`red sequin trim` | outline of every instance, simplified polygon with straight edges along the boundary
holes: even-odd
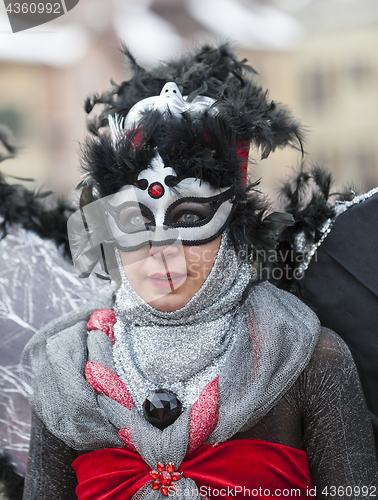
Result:
[[[101,309],[103,310],[98,310],[93,313],[89,320],[87,324],[87,331],[95,330],[99,330],[106,334],[109,338],[113,345],[115,340],[114,337],[114,333],[113,329],[116,322],[117,321],[113,310],[105,309]]]
[[[127,447],[133,451],[137,452],[137,449],[136,449],[131,437],[130,432],[130,428],[128,427],[126,427],[118,430],[118,434],[119,436],[126,445]]]
[[[96,392],[107,396],[121,404],[125,407],[131,410],[133,406],[133,399],[124,383],[110,370],[101,364],[88,361],[85,370],[85,376],[87,381]]]
[[[219,377],[216,377],[213,381],[208,384],[202,391],[197,400],[194,404],[191,411],[190,421],[189,438],[188,455],[194,451],[204,443],[216,426],[218,421],[219,415],[218,407],[219,393],[218,385]]]

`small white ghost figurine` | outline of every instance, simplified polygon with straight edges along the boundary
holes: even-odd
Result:
[[[167,82],[164,86],[159,96],[154,96],[141,100],[131,108],[125,120],[124,129],[128,130],[136,127],[141,118],[143,113],[148,110],[157,110],[164,114],[168,114],[176,116],[180,116],[185,112],[189,112],[197,116],[198,115],[208,109],[215,101],[214,99],[204,96],[198,96],[191,102],[187,102],[188,95],[183,97],[176,83],[172,82]]]
[[[168,111],[173,115],[178,115],[182,113],[190,108],[190,104],[185,101],[177,85],[172,82],[167,82],[164,86],[159,96],[155,97],[153,109],[158,110],[163,113],[168,112]]]

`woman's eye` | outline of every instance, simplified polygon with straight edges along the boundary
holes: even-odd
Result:
[[[120,211],[119,216],[119,222],[123,228],[127,231],[127,230],[132,231],[138,230],[143,227],[144,228],[147,224],[151,223],[151,220],[138,210],[132,209],[132,210],[128,207]]]
[[[135,215],[137,216],[133,216],[130,220],[130,223],[135,226],[144,225],[150,222],[150,220],[145,217],[144,217],[141,215]]]
[[[177,223],[192,224],[205,219],[210,216],[213,210],[213,205],[210,203],[188,202],[184,202],[175,206],[172,210],[169,215],[169,223]]]
[[[199,216],[193,213],[185,213],[187,214],[183,214],[178,220],[178,222],[191,223],[198,221],[200,218]]]

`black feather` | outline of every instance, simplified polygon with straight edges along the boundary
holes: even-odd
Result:
[[[2,450],[0,450],[0,489],[2,486],[2,491],[5,495],[6,500],[20,500],[22,499],[24,483],[24,477],[18,473],[15,466],[12,462],[10,456]]]
[[[335,216],[334,203],[338,200],[350,199],[350,192],[340,193],[331,193],[333,179],[332,174],[327,167],[316,165],[310,167],[302,165],[301,169],[283,184],[280,190],[285,212],[293,216],[294,224],[283,231],[280,236],[277,251],[277,264],[281,269],[285,268],[285,272],[281,274],[282,279],[276,280],[275,284],[300,296],[301,292],[300,288],[302,275],[295,272],[304,260],[304,255],[296,249],[295,239],[299,233],[303,234],[308,245],[316,244],[322,236],[320,229],[325,222]]]
[[[0,150],[0,162],[4,160],[14,156],[18,149],[14,143],[14,140],[11,131],[4,126],[0,124],[0,143],[4,146]]]
[[[306,169],[303,165],[299,172],[295,174],[293,179],[286,181],[281,188],[281,199],[283,200],[285,211],[293,215],[295,221],[294,232],[305,231],[305,234],[309,236],[315,232],[326,220],[334,215],[334,211],[333,207],[334,199],[330,200],[330,190],[332,183],[332,173],[325,167],[321,167],[316,165]]]
[[[32,192],[21,185],[13,185],[9,184],[5,181],[4,177],[0,172],[0,239],[5,237],[11,225],[18,224],[27,230],[33,231],[41,237],[47,239],[53,240],[67,259],[71,259],[68,240],[67,229],[67,219],[74,210],[67,201],[60,199],[55,203],[55,207],[51,209],[46,207],[45,199],[52,193],[49,191]],[[0,126],[0,140],[7,152],[0,159],[1,161],[13,156],[17,152],[17,147],[12,144],[10,132]]]
[[[161,63],[148,71],[140,67],[128,49],[124,46],[123,51],[129,61],[133,76],[119,85],[113,84],[113,88],[86,101],[85,108],[88,113],[99,103],[105,106],[97,121],[97,128],[106,124],[105,118],[110,114],[127,115],[133,105],[145,98],[160,94],[162,87],[169,81],[173,81],[181,88],[184,95],[189,95],[191,100],[197,95],[205,95],[217,100],[217,106],[226,122],[233,128],[235,134],[242,137],[244,141],[252,141],[256,146],[261,148],[264,158],[277,148],[289,145],[302,149],[303,139],[299,124],[284,107],[268,100],[267,92],[253,82],[251,76],[256,73],[254,69],[245,64],[246,60],[239,60],[228,43],[215,47],[205,45],[192,53],[185,54],[179,59]],[[93,133],[96,129],[91,120],[90,129]]]
[[[42,199],[52,193],[42,192],[33,192],[20,185],[11,185],[6,182],[0,173],[0,238],[5,237],[9,229],[12,224],[19,224],[25,229],[34,232],[42,238],[53,240],[57,246],[68,260],[71,260],[67,231],[67,223],[68,217],[75,211],[68,202],[62,199],[58,200],[54,208],[48,209]]]

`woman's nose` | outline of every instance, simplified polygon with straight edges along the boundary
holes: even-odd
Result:
[[[161,260],[166,260],[179,255],[180,253],[180,249],[182,245],[177,244],[174,244],[170,245],[162,245],[164,246],[152,245],[150,247],[150,255],[156,259]]]

